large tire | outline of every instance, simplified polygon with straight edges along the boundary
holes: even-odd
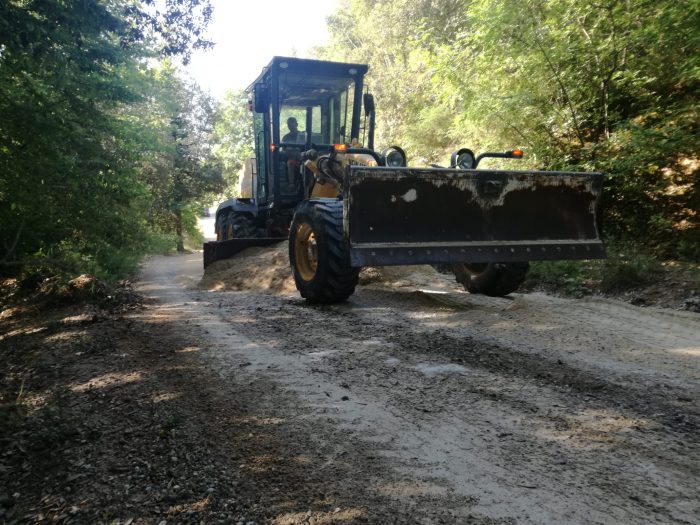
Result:
[[[228,222],[228,212],[223,212],[217,216],[216,221],[216,225],[217,241],[227,240]]]
[[[230,211],[226,216],[224,233],[224,240],[230,240],[234,238],[234,229],[233,224],[234,216],[234,212]]]
[[[345,301],[354,291],[359,279],[360,268],[351,268],[349,248],[343,234],[343,202],[336,199],[315,199],[302,202],[297,208],[290,227],[289,250],[289,257],[296,286],[303,298],[312,303],[333,303]]]
[[[500,297],[505,296],[515,291],[525,279],[529,266],[528,262],[517,262],[513,263],[465,263],[453,265],[453,271],[457,280],[471,293]]]
[[[255,238],[257,231],[253,220],[249,215],[237,214],[233,214],[233,217],[231,221],[232,238]]]

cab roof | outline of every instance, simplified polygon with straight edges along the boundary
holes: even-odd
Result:
[[[248,87],[246,91],[251,91],[255,85],[264,81],[267,75],[275,68],[282,69],[289,73],[305,75],[322,75],[326,76],[352,78],[365,75],[368,70],[368,65],[364,64],[337,62],[309,59],[275,56],[259,75]]]

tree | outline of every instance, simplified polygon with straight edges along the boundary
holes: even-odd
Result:
[[[698,117],[697,95],[700,77],[700,5],[663,0],[655,2],[546,0],[432,0],[406,1],[346,0],[338,14],[329,19],[331,43],[318,51],[320,56],[369,63],[372,88],[377,95],[379,138],[408,146],[416,162],[438,158],[461,144],[480,151],[523,147],[529,159],[519,165],[538,168],[601,170],[607,173],[605,201],[606,231],[616,237],[653,244],[662,255],[700,258],[700,219]]]
[[[146,0],[133,2],[121,0],[115,4],[115,8],[128,25],[129,31],[120,34],[120,41],[123,46],[142,45],[145,41],[161,57],[179,56],[186,65],[190,61],[192,50],[212,48],[213,43],[205,38],[206,27],[210,23],[213,11],[210,0],[168,0],[163,3],[156,0]]]
[[[188,208],[191,204],[200,200],[208,194],[220,192],[224,186],[221,163],[213,154],[213,134],[217,116],[217,108],[214,100],[197,86],[182,79],[174,66],[165,61],[155,73],[155,89],[149,112],[151,116],[153,129],[158,130],[148,155],[144,156],[140,168],[153,199],[153,206],[150,212],[152,222],[163,231],[175,231],[178,251],[184,251],[183,234],[185,230],[194,228],[194,209]]]
[[[188,57],[191,49],[208,45],[201,34],[211,14],[208,0],[175,0],[167,3],[164,13],[149,7],[153,2],[86,0],[8,0],[0,5],[0,159],[0,271],[8,272],[38,258],[66,268],[87,270],[106,275],[120,274],[129,269],[147,244],[150,229],[147,221],[151,198],[148,187],[137,168],[145,149],[139,139],[157,132],[146,127],[147,115],[136,115],[129,110],[148,101],[151,80],[146,59],[161,54]]]
[[[252,126],[252,118],[248,109],[249,101],[249,95],[243,91],[229,91],[225,95],[219,109],[220,116],[215,126],[214,141],[214,154],[222,164],[223,172],[228,188],[232,193],[238,182],[238,175],[246,159],[254,154],[254,142]]]

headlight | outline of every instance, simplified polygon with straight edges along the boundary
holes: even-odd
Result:
[[[475,157],[473,152],[470,149],[464,148],[453,153],[451,157],[451,167],[461,169],[474,169],[475,163]]]
[[[400,147],[396,146],[392,146],[382,151],[382,157],[384,160],[384,165],[388,167],[406,167],[406,156],[404,151]]]

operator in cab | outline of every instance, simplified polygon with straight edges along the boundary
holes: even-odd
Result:
[[[295,191],[296,187],[296,175],[299,171],[300,157],[301,149],[293,148],[285,148],[283,150],[287,157],[287,164],[288,186],[289,191]],[[298,123],[295,117],[291,117],[287,119],[288,133],[282,137],[282,144],[304,144],[306,141],[305,133],[298,130]]]

